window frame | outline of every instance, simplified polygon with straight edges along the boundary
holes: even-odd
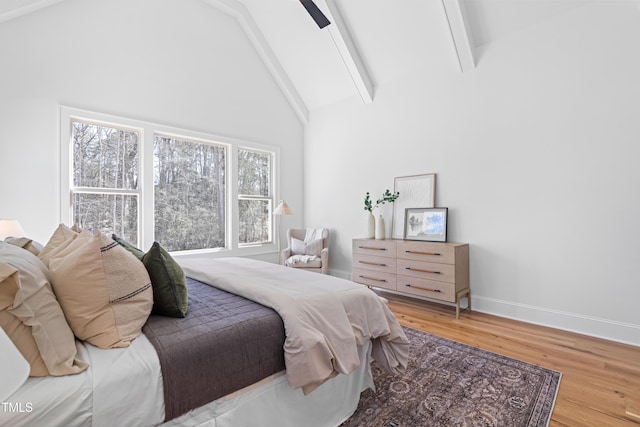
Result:
[[[271,217],[270,242],[243,244],[239,242],[238,148],[271,154],[271,167],[272,193],[270,199],[270,207],[272,211],[279,196],[280,158],[280,148],[276,147],[228,137],[183,129],[140,120],[60,106],[60,222],[71,224],[73,217],[72,205],[74,192],[81,192],[85,187],[73,188],[73,156],[72,121],[78,121],[100,126],[111,126],[115,128],[139,132],[140,136],[138,149],[139,157],[138,161],[139,175],[137,194],[138,198],[138,244],[141,249],[148,250],[154,242],[154,193],[153,176],[154,168],[153,143],[155,135],[161,135],[198,142],[211,143],[225,147],[228,153],[226,157],[227,185],[225,198],[227,219],[224,248],[199,249],[175,252],[177,254],[208,253],[214,256],[244,256],[271,253],[277,251],[275,239],[275,222]],[[120,190],[125,194],[132,194],[130,190]],[[104,189],[106,193],[112,194],[112,189]]]
[[[142,196],[139,185],[134,189],[107,187],[99,187],[73,186],[73,148],[73,130],[72,121],[79,122],[90,125],[102,127],[109,127],[130,132],[134,132],[138,133],[137,149],[138,149],[138,156],[142,147],[142,138],[143,132],[141,128],[116,124],[110,122],[73,118],[68,121],[69,129],[69,165],[67,169],[69,173],[69,181],[70,185],[69,192],[69,221],[71,221],[73,216],[73,196],[77,194],[82,194],[97,195],[136,196],[138,231],[138,242],[141,242],[140,237],[141,214],[140,209],[140,205]],[[138,176],[141,176],[141,166],[138,162]]]
[[[275,208],[274,198],[275,188],[274,184],[276,175],[274,172],[274,165],[277,157],[273,151],[263,149],[244,145],[236,147],[236,159],[240,158],[237,154],[238,150],[242,150],[269,155],[270,159],[270,180],[272,188],[270,196],[260,196],[237,193],[236,200],[239,209],[240,200],[260,201],[264,200],[269,202],[269,210],[271,213],[269,220],[270,222],[268,242],[262,242],[240,243],[238,237],[238,244],[241,248],[259,245],[267,243],[274,243],[275,235],[275,228],[273,211]],[[237,185],[238,179],[236,179],[236,190],[239,190]],[[238,212],[238,227],[240,222]],[[237,161],[235,165],[239,165]]]

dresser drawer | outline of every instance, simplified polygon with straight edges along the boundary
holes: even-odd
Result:
[[[412,242],[405,241],[397,243],[397,258],[407,259],[448,264],[455,264],[455,256],[456,244],[422,242]]]
[[[397,259],[397,274],[431,280],[451,283],[455,283],[455,267],[454,265],[420,261],[401,259]]]
[[[356,268],[352,268],[352,281],[362,284],[375,287],[383,288],[391,290],[396,290],[396,273],[388,273],[369,270]]]
[[[371,270],[391,273],[396,274],[396,258],[390,258],[365,254],[354,253],[353,256],[352,267],[354,268]]]
[[[424,297],[436,299],[449,302],[456,302],[455,288],[454,284],[430,280],[407,276],[403,276],[397,275],[397,290],[403,292]]]
[[[355,239],[352,243],[352,254],[361,254],[385,257],[394,258],[396,257],[396,243],[392,240],[375,240],[369,239],[363,240]]]
[[[469,243],[412,241],[393,239],[382,240],[357,238],[352,240],[352,280],[363,285],[391,290],[414,297],[421,297],[455,304],[457,318],[459,317],[461,300],[467,298],[467,309],[471,311],[471,297],[469,283]]]

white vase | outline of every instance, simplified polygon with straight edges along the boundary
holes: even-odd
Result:
[[[370,212],[366,215],[365,228],[365,238],[373,239],[375,236],[375,219],[372,213]]]
[[[382,215],[378,215],[378,217],[376,217],[375,226],[375,239],[381,240],[385,239],[385,224]]]

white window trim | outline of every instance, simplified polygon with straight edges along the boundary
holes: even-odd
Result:
[[[139,150],[140,154],[139,171],[139,223],[138,234],[139,247],[145,251],[150,248],[154,240],[154,219],[153,154],[153,139],[156,134],[207,142],[214,142],[227,148],[226,168],[227,172],[227,214],[230,219],[226,225],[226,248],[209,249],[175,252],[179,254],[207,253],[213,256],[246,256],[277,252],[276,242],[238,245],[239,222],[237,184],[238,180],[237,164],[238,148],[273,153],[272,162],[272,176],[273,182],[272,209],[279,198],[280,178],[280,148],[222,136],[172,127],[150,122],[83,110],[60,105],[60,221],[69,225],[72,220],[72,200],[71,196],[72,180],[72,136],[71,121],[76,120],[132,130],[140,133]],[[272,218],[271,236],[275,236],[275,222]]]
[[[242,145],[235,148],[236,158],[237,158],[237,149],[243,149],[248,151],[259,152],[270,155],[271,166],[270,175],[271,173],[270,179],[272,183],[276,183],[277,174],[276,173],[277,168],[275,164],[280,155],[275,155],[274,149],[263,146],[253,145],[255,146]],[[275,219],[273,213],[270,218],[271,224],[269,236],[273,244],[275,241]],[[240,200],[241,197],[246,200],[262,200],[266,197],[259,196],[243,195],[244,196],[236,195],[236,200]],[[262,245],[265,243],[246,243],[244,244],[239,244],[240,247],[245,248],[258,245]],[[272,193],[270,199],[271,205],[272,212],[276,206],[275,200],[278,200]],[[278,186],[274,185],[273,193],[275,193]],[[236,183],[238,182],[237,175],[234,177]]]

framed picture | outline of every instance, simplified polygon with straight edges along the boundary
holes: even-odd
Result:
[[[393,204],[392,238],[402,239],[404,231],[405,209],[418,207],[431,208],[435,206],[435,186],[436,174],[419,175],[398,177],[394,178],[394,192],[400,192],[399,197]]]
[[[404,239],[409,240],[417,240],[443,242],[447,242],[447,222],[448,208],[407,208],[405,212],[405,218]]]

